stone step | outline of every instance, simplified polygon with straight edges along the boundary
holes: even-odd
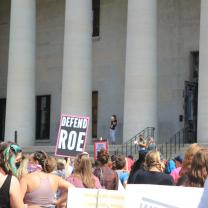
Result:
[[[27,147],[23,148],[23,152],[26,153],[32,153],[39,150],[42,150],[46,152],[51,155],[54,155],[55,151],[55,146],[29,146],[31,147]],[[181,145],[180,151],[177,147],[177,149],[175,153],[174,146],[172,143],[172,154],[171,158],[173,158],[179,154],[184,154],[186,150],[190,144],[184,144],[184,146]],[[122,145],[110,145],[108,146],[110,155],[116,154],[117,150],[121,151],[121,149]],[[89,153],[92,158],[94,154],[94,145],[86,145],[85,151]],[[137,150],[135,154],[135,150],[133,147],[133,151],[132,156],[133,156],[135,160],[136,158],[137,160],[138,156]],[[164,146],[163,153],[163,157],[166,157],[165,147]],[[208,147],[208,143],[203,143],[205,144],[200,144],[203,145],[204,147]],[[167,151],[170,152],[170,145],[168,145]],[[158,144],[158,150],[160,150],[161,144]],[[127,154],[130,154],[130,151],[128,147],[128,151]],[[117,154],[122,154],[122,152],[117,152],[119,153]],[[123,154],[125,155],[125,148]],[[170,158],[165,158],[168,159]]]
[[[41,150],[46,152],[50,155],[54,155],[55,153],[55,146],[30,146],[28,147],[24,147],[23,150],[24,153],[32,153],[36,151],[40,151]],[[110,154],[110,155],[115,154],[116,150],[119,148],[120,148],[121,145],[110,145],[108,146],[108,150]],[[86,145],[85,151],[88,152],[93,158],[94,152],[94,145]]]
[[[165,159],[170,159],[175,157],[180,154],[183,154],[184,156],[185,152],[190,144],[185,144],[180,146],[180,150],[178,146],[177,145],[176,152],[175,151],[174,147],[175,148],[174,144],[173,143],[170,149],[170,145],[168,145],[167,152],[168,158]],[[208,143],[201,143],[202,146],[207,147],[208,147]],[[163,149],[164,147],[163,151],[164,149],[163,153],[163,156],[166,157],[166,151],[164,146]],[[172,152],[171,156],[168,155],[170,155],[170,151]],[[158,146],[160,149],[160,144]]]

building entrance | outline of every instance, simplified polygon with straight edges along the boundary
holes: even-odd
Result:
[[[198,94],[198,83],[185,81],[185,107],[184,111],[185,115],[184,114],[185,137],[185,142],[189,143],[196,142],[197,134],[197,112]]]
[[[185,85],[184,96],[185,100],[184,101],[184,126],[186,131],[185,132],[185,142],[190,142],[188,143],[196,142],[197,138],[197,115],[198,95],[198,84],[199,64],[199,51],[194,51],[190,53],[191,62],[190,69],[190,81],[185,81]]]

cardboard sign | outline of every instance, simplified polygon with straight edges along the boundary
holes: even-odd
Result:
[[[101,190],[93,189],[73,188],[69,188],[68,195],[68,199],[67,208],[130,208],[128,207],[137,208],[208,208],[208,180],[204,188],[181,187],[177,186],[168,186],[140,184],[133,184],[127,185],[126,191],[115,191],[100,189]]]
[[[104,149],[108,151],[108,144],[107,140],[95,140],[94,143],[94,158],[96,161],[97,157],[97,153],[102,149]]]
[[[151,207],[158,208],[198,208],[202,197],[203,192],[204,188],[196,188],[186,187],[172,186],[150,185],[144,184],[146,185],[136,185],[132,184],[134,185],[127,185],[126,192],[126,205],[131,202],[131,206],[135,208],[153,208]]]
[[[89,122],[89,117],[78,116],[72,115],[68,115],[62,114],[61,116],[59,130],[56,147],[55,155],[58,156],[65,156],[63,157],[75,156],[78,154],[83,152],[85,148],[87,134]]]
[[[67,208],[125,208],[125,201],[124,203],[125,197],[125,192],[119,191],[115,191],[100,189],[94,189],[74,188],[70,188],[68,192],[68,197]]]

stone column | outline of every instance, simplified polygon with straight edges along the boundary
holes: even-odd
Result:
[[[206,0],[201,0],[201,7],[200,28],[200,36],[199,57],[199,71],[198,100],[198,119],[197,138],[199,143],[208,143],[208,1]]]
[[[92,0],[66,0],[65,19],[64,49],[63,69],[62,88],[62,103],[61,107],[62,113],[75,114],[89,116],[91,117],[91,101],[92,97],[91,76],[91,71],[92,57],[91,53],[92,49]]]
[[[35,40],[36,4],[36,0],[12,0],[11,3],[10,31],[9,54],[7,89],[6,116],[5,136],[6,140],[14,140],[14,131],[18,131],[18,143],[22,146],[26,146],[34,144],[35,128]]]
[[[124,108],[124,141],[129,139],[137,133],[147,127],[157,127],[157,0],[145,0],[141,1],[135,0],[128,0],[127,34],[126,53],[125,87]]]

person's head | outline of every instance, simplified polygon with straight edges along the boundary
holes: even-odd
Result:
[[[90,160],[89,155],[84,154],[80,154],[75,158],[74,167],[74,174],[79,175],[81,178],[84,185],[88,188],[94,188],[95,186],[95,181],[92,172],[92,167],[91,158]]]
[[[108,163],[109,161],[109,155],[107,151],[108,150],[102,149],[98,152],[97,156],[97,160],[101,163],[99,164],[104,165]]]
[[[57,170],[64,170],[66,165],[66,160],[64,159],[57,159]]]
[[[174,160],[171,159],[167,161],[165,167],[165,173],[169,174],[173,171],[172,170],[176,169],[176,165]]]
[[[144,134],[143,133],[139,135],[139,141],[143,141],[144,139]]]
[[[133,161],[134,160],[133,155],[128,155],[127,157]]]
[[[184,160],[184,156],[183,155],[179,155],[174,158],[175,164],[177,168],[182,166],[183,160]]]
[[[155,150],[151,150],[153,151],[149,151],[146,156],[145,159],[145,168],[148,172],[151,168],[154,168],[152,167],[159,169],[157,170],[161,171],[161,163],[160,156],[160,152]]]
[[[83,174],[89,171],[92,171],[92,164],[90,159],[89,156],[80,154],[75,158],[74,164],[75,172],[77,172]]]
[[[112,115],[111,118],[112,121],[118,120],[117,119],[116,115]]]
[[[204,187],[205,180],[207,179],[208,175],[208,148],[202,148],[204,149],[200,149],[193,157],[191,165],[190,171],[188,174],[188,186],[195,187]]]
[[[56,162],[55,158],[48,156],[46,152],[42,151],[37,151],[32,154],[32,158],[30,162],[36,165],[40,165],[42,169],[43,172],[45,172],[49,173],[53,171],[56,166]]]
[[[191,166],[192,160],[195,154],[201,149],[202,149],[202,146],[196,143],[194,143],[190,145],[189,146],[185,153],[184,159],[182,164],[182,168],[180,172],[180,176],[186,175],[189,171]]]
[[[31,156],[31,158],[30,162],[34,164],[39,164],[42,168],[43,170],[45,163],[45,162],[48,156],[44,151],[38,151],[34,152]]]
[[[118,156],[115,161],[115,168],[116,170],[120,170],[124,168],[126,164],[126,161],[124,156]]]
[[[57,167],[57,162],[55,158],[51,156],[48,156],[46,160],[45,161],[44,167],[43,171],[49,173],[53,172]]]
[[[2,169],[6,174],[12,174],[16,176],[17,174],[17,170],[16,163],[19,163],[22,154],[22,150],[18,145],[11,142],[3,142],[1,143],[0,144],[0,166]]]

